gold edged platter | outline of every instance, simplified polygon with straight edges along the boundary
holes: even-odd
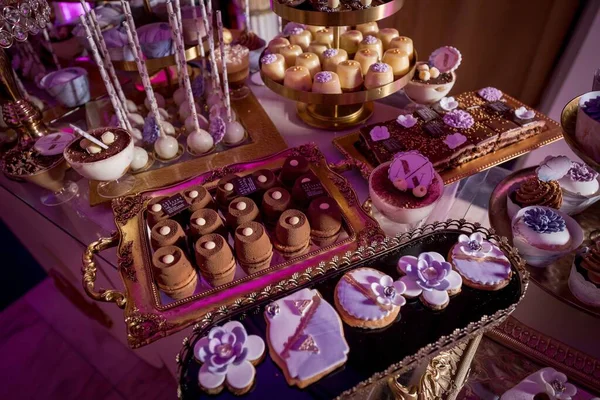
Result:
[[[449,220],[427,225],[357,250],[342,258],[332,260],[320,266],[321,274],[303,277],[289,289],[277,290],[267,301],[255,301],[248,307],[237,307],[215,310],[204,317],[194,326],[192,335],[184,340],[182,349],[176,357],[179,367],[179,391],[181,399],[196,400],[205,397],[198,385],[198,371],[201,365],[195,360],[193,350],[198,340],[209,333],[211,328],[231,319],[241,321],[249,334],[262,336],[267,343],[264,310],[270,302],[304,288],[316,289],[324,300],[334,306],[335,288],[342,275],[347,271],[363,267],[375,268],[396,280],[399,276],[397,269],[398,259],[404,255],[417,255],[426,251],[448,252],[460,234],[481,233],[484,238],[498,245],[511,262],[513,273],[509,284],[499,291],[484,291],[463,286],[461,292],[453,296],[445,310],[433,311],[423,306],[418,299],[409,300],[401,307],[399,317],[385,328],[374,330],[353,328],[342,322],[344,336],[349,348],[347,359],[341,367],[322,377],[318,381],[303,389],[288,385],[283,375],[271,357],[272,352],[268,351],[264,360],[256,366],[256,382],[245,397],[251,399],[284,398],[304,399],[321,398],[354,399],[400,399],[434,398],[425,392],[408,397],[400,395],[407,387],[400,384],[409,382],[415,368],[419,363],[469,340],[475,340],[504,321],[517,306],[524,296],[528,285],[528,273],[523,267],[524,262],[506,240],[479,225],[464,221]],[[232,398],[226,391],[221,394],[221,398]],[[319,337],[315,336],[314,344],[319,347]],[[439,387],[432,376],[430,384]],[[318,332],[316,327],[303,332]]]
[[[600,164],[590,157],[583,149],[581,145],[576,138],[576,129],[577,115],[579,108],[579,101],[581,97],[580,95],[568,102],[562,111],[561,116],[561,125],[563,129],[563,135],[566,142],[573,152],[584,161],[588,165],[600,173]]]
[[[303,24],[318,26],[353,26],[364,23],[376,21],[389,17],[402,9],[405,0],[374,0],[375,5],[359,10],[354,10],[325,12],[313,10],[308,0],[296,7],[284,4],[278,0],[271,0],[271,9],[284,20],[291,21]]]
[[[534,150],[562,139],[563,135],[560,125],[545,115],[538,113],[546,122],[547,129],[531,137],[502,148],[453,168],[438,171],[443,179],[446,185],[456,182],[475,174],[486,170],[510,160],[526,154]],[[357,131],[346,135],[334,138],[331,143],[341,152],[345,159],[342,163],[344,168],[355,168],[359,170],[364,179],[368,178],[376,166],[371,158],[365,155],[360,145],[360,133]],[[521,107],[523,104],[515,99],[510,98]]]
[[[578,300],[571,292],[568,285],[569,277],[575,254],[570,254],[544,268],[534,267],[527,265],[532,281],[548,293],[567,304],[596,317],[600,317],[600,308],[588,305]],[[489,216],[490,224],[497,234],[508,238],[510,244],[513,239],[510,219],[507,208],[507,197],[521,182],[537,176],[535,172],[536,167],[532,167],[517,171],[508,176],[499,183],[491,194],[489,205]],[[597,202],[581,213],[572,217],[577,221],[584,231],[584,237],[587,239],[592,231],[597,230],[600,226],[600,202]]]
[[[216,169],[197,170],[193,178],[176,185],[165,185],[158,189],[113,200],[112,205],[118,232],[110,238],[103,238],[89,245],[84,256],[84,289],[92,299],[105,302],[114,302],[125,311],[128,345],[133,348],[141,347],[193,324],[217,310],[236,310],[267,299],[273,294],[297,285],[308,276],[319,275],[324,264],[332,259],[344,259],[354,251],[384,237],[383,233],[376,222],[362,208],[356,194],[347,180],[329,168],[323,155],[313,143],[291,148],[270,156],[243,163],[236,163]],[[288,156],[304,156],[310,163],[310,169],[320,182],[324,194],[336,201],[342,214],[343,222],[342,234],[331,244],[313,245],[303,254],[283,261],[280,254],[274,252],[270,266],[251,275],[246,275],[238,264],[233,282],[212,288],[200,275],[193,292],[177,300],[166,295],[156,284],[151,260],[152,248],[146,221],[146,209],[152,199],[159,196],[172,196],[192,186],[202,185],[211,193],[216,189],[219,179],[232,173],[246,175],[261,169],[279,170]],[[114,290],[97,290],[94,286],[96,269],[93,257],[99,252],[116,246],[119,272],[126,288],[125,293]]]

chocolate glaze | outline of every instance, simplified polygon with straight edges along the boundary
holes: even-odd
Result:
[[[108,145],[108,149],[100,151],[99,153],[93,154],[89,154],[86,150],[81,147],[81,142],[84,138],[80,138],[72,142],[65,150],[68,156],[68,159],[74,161],[74,162],[87,163],[99,161],[109,158],[119,153],[129,145],[132,139],[130,135],[124,129],[114,128],[100,128],[87,132],[91,135],[101,141],[101,136],[106,132],[111,131],[115,136],[115,140],[112,144]]]

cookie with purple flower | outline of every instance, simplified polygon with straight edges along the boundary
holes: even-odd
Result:
[[[458,241],[451,249],[448,256],[448,261],[452,264],[454,268],[461,276],[465,285],[477,289],[493,291],[501,289],[508,285],[512,274],[511,264],[500,248],[491,242],[485,239],[481,233],[475,232],[468,236],[464,234],[459,235]]]
[[[462,287],[462,278],[457,272],[452,269],[452,265],[440,254],[436,252],[427,252],[421,253],[418,257],[412,256],[404,256],[399,259],[397,267],[398,271],[404,275],[400,280],[407,287],[403,295],[407,298],[419,298],[423,304],[432,309],[439,310],[446,308],[450,301],[450,297],[459,293]]]
[[[395,281],[389,276],[375,269],[369,268],[358,268],[345,274],[336,285],[334,299],[336,308],[344,322],[350,326],[369,329],[383,328],[394,322],[406,301],[403,295],[406,289],[405,284],[399,281]]]
[[[234,394],[240,395],[249,391],[253,384],[256,374],[254,366],[264,359],[265,349],[265,343],[258,335],[248,335],[244,326],[239,321],[231,321],[221,326],[213,327],[206,336],[198,340],[194,347],[194,357],[202,364],[198,376],[198,382],[201,389],[210,394],[219,394],[225,386]]]

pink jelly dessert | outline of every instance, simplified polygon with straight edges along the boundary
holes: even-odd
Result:
[[[386,217],[398,223],[409,224],[415,223],[427,218],[430,214],[443,193],[444,184],[442,179],[428,159],[417,151],[410,151],[396,154],[392,161],[382,164],[373,171],[369,180],[369,192],[374,206]]]

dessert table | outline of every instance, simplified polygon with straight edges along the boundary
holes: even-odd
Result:
[[[70,170],[67,177],[79,185],[79,196],[68,203],[55,207],[44,207],[39,200],[42,190],[32,185],[10,180],[4,176],[0,177],[0,199],[3,205],[0,217],[51,275],[59,277],[85,296],[81,283],[81,255],[87,245],[101,237],[108,237],[115,229],[112,212],[107,204],[89,207],[88,182]],[[600,329],[600,320],[575,310],[534,285],[530,283],[529,292],[513,314],[522,324],[560,341],[595,358],[600,358],[600,349],[595,344],[594,332]],[[444,196],[428,220],[463,219],[489,227],[488,204],[493,188],[512,171],[499,166],[446,186]],[[350,133],[352,130],[333,132],[320,130],[306,126],[297,116],[295,103],[284,99],[264,86],[249,85],[289,147],[314,142],[332,166],[343,161],[343,156],[331,145],[334,138]],[[175,354],[180,350],[182,338],[189,335],[190,328],[134,351],[141,357],[153,365],[165,365],[176,376]],[[121,309],[106,303],[93,303],[87,298],[84,303],[77,302],[86,314],[93,315],[89,310],[99,306],[103,315],[107,332],[127,344],[125,323]],[[115,252],[107,251],[99,254],[97,287],[122,289],[123,285],[117,269],[117,258]],[[401,92],[378,102],[370,123],[392,119],[398,115],[398,109],[404,107],[408,101]],[[368,184],[357,170],[350,170],[343,173],[356,192],[361,202],[368,198]],[[383,225],[385,232],[392,235],[409,228],[395,225]],[[70,122],[84,122],[86,116],[80,112],[70,115]],[[539,155],[546,151],[542,148],[533,153],[532,159],[543,158]],[[478,340],[467,351],[464,347],[461,351],[474,353]],[[518,163],[527,166],[527,160],[524,156]]]

